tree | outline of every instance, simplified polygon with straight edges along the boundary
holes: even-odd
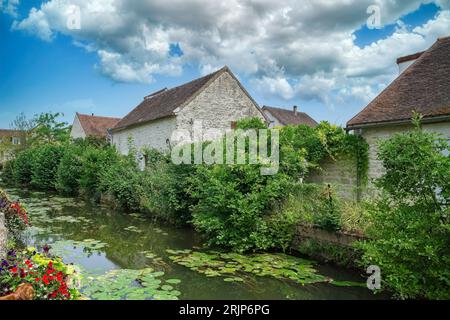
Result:
[[[61,113],[42,113],[35,116],[33,120],[34,127],[31,131],[31,138],[30,140],[32,145],[40,145],[49,143],[52,144],[64,143],[69,141],[70,133],[70,127],[67,122],[62,122],[57,119],[64,115]]]
[[[360,246],[364,249],[363,265],[376,265],[380,267],[385,284],[390,289],[400,298],[450,299],[450,211],[448,206],[450,197],[450,155],[445,155],[445,151],[449,151],[448,141],[437,135],[423,131],[420,125],[420,118],[416,115],[414,119],[415,129],[409,133],[398,134],[380,144],[379,159],[383,161],[387,173],[375,183],[382,192],[380,199],[370,207],[371,223],[366,235],[371,239]]]

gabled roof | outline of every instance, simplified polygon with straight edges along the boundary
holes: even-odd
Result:
[[[86,115],[77,113],[76,114],[84,131],[86,136],[103,137],[107,137],[107,130],[113,128],[120,120],[120,118],[106,117],[90,115]]]
[[[347,123],[348,129],[354,129],[365,126],[402,122],[407,122],[412,118],[413,110],[424,116],[423,121],[436,121],[443,118],[450,120],[450,37],[441,38],[430,48],[426,51],[410,66],[364,109]]]
[[[251,99],[255,106],[259,109],[257,104],[233,74],[229,68],[225,66],[221,69],[215,72],[177,87],[170,89],[163,89],[148,96],[133,110],[120,121],[113,129],[113,131],[119,131],[132,126],[143,124],[147,122],[171,116],[175,116],[175,110],[188,104],[210,84],[225,72],[229,73],[237,82],[246,95]]]
[[[261,109],[264,111],[266,110],[276,118],[278,119],[278,121],[284,125],[307,125],[311,127],[315,127],[319,124],[307,114],[303,112],[293,112],[295,111],[265,106]]]

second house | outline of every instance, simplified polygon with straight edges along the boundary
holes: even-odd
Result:
[[[212,129],[226,130],[230,129],[236,121],[246,118],[258,117],[266,122],[266,117],[257,104],[233,74],[227,66],[218,71],[206,76],[172,89],[164,89],[148,96],[133,110],[120,121],[112,130],[112,142],[122,154],[128,154],[131,145],[135,149],[152,148],[161,151],[170,151],[172,134],[176,129],[186,130],[192,133],[192,128],[195,121],[201,121],[203,130]]]

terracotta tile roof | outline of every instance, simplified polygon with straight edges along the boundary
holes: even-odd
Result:
[[[428,121],[440,117],[450,117],[450,37],[441,38],[430,48],[426,51],[408,68],[395,80],[377,97],[364,109],[347,123],[347,127],[350,129],[366,125],[375,125],[379,123],[406,121],[411,119],[413,111],[421,113],[424,117],[424,121]]]
[[[100,116],[86,115],[77,113],[77,116],[85,133],[87,136],[102,137],[107,137],[107,130],[113,128],[120,120],[120,118],[104,117]]]
[[[182,106],[193,98],[208,84],[219,76],[224,72],[230,70],[226,67],[225,67],[213,73],[180,86],[170,89],[164,89],[154,93],[144,98],[144,101],[140,104],[120,121],[114,128],[114,130],[120,130],[135,125],[170,116],[174,116],[175,109]]]
[[[22,131],[16,130],[4,129],[0,129],[0,137],[19,137],[23,135],[24,133]]]
[[[262,109],[263,111],[268,110],[274,117],[278,119],[278,121],[285,125],[299,125],[303,124],[311,127],[315,127],[319,124],[307,114],[303,112],[297,112],[297,114],[292,110],[288,110],[284,109],[271,107],[265,105]]]

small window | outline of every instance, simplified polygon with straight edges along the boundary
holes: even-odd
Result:
[[[20,139],[16,137],[13,137],[12,140],[12,144],[15,145],[19,145],[20,143]]]

